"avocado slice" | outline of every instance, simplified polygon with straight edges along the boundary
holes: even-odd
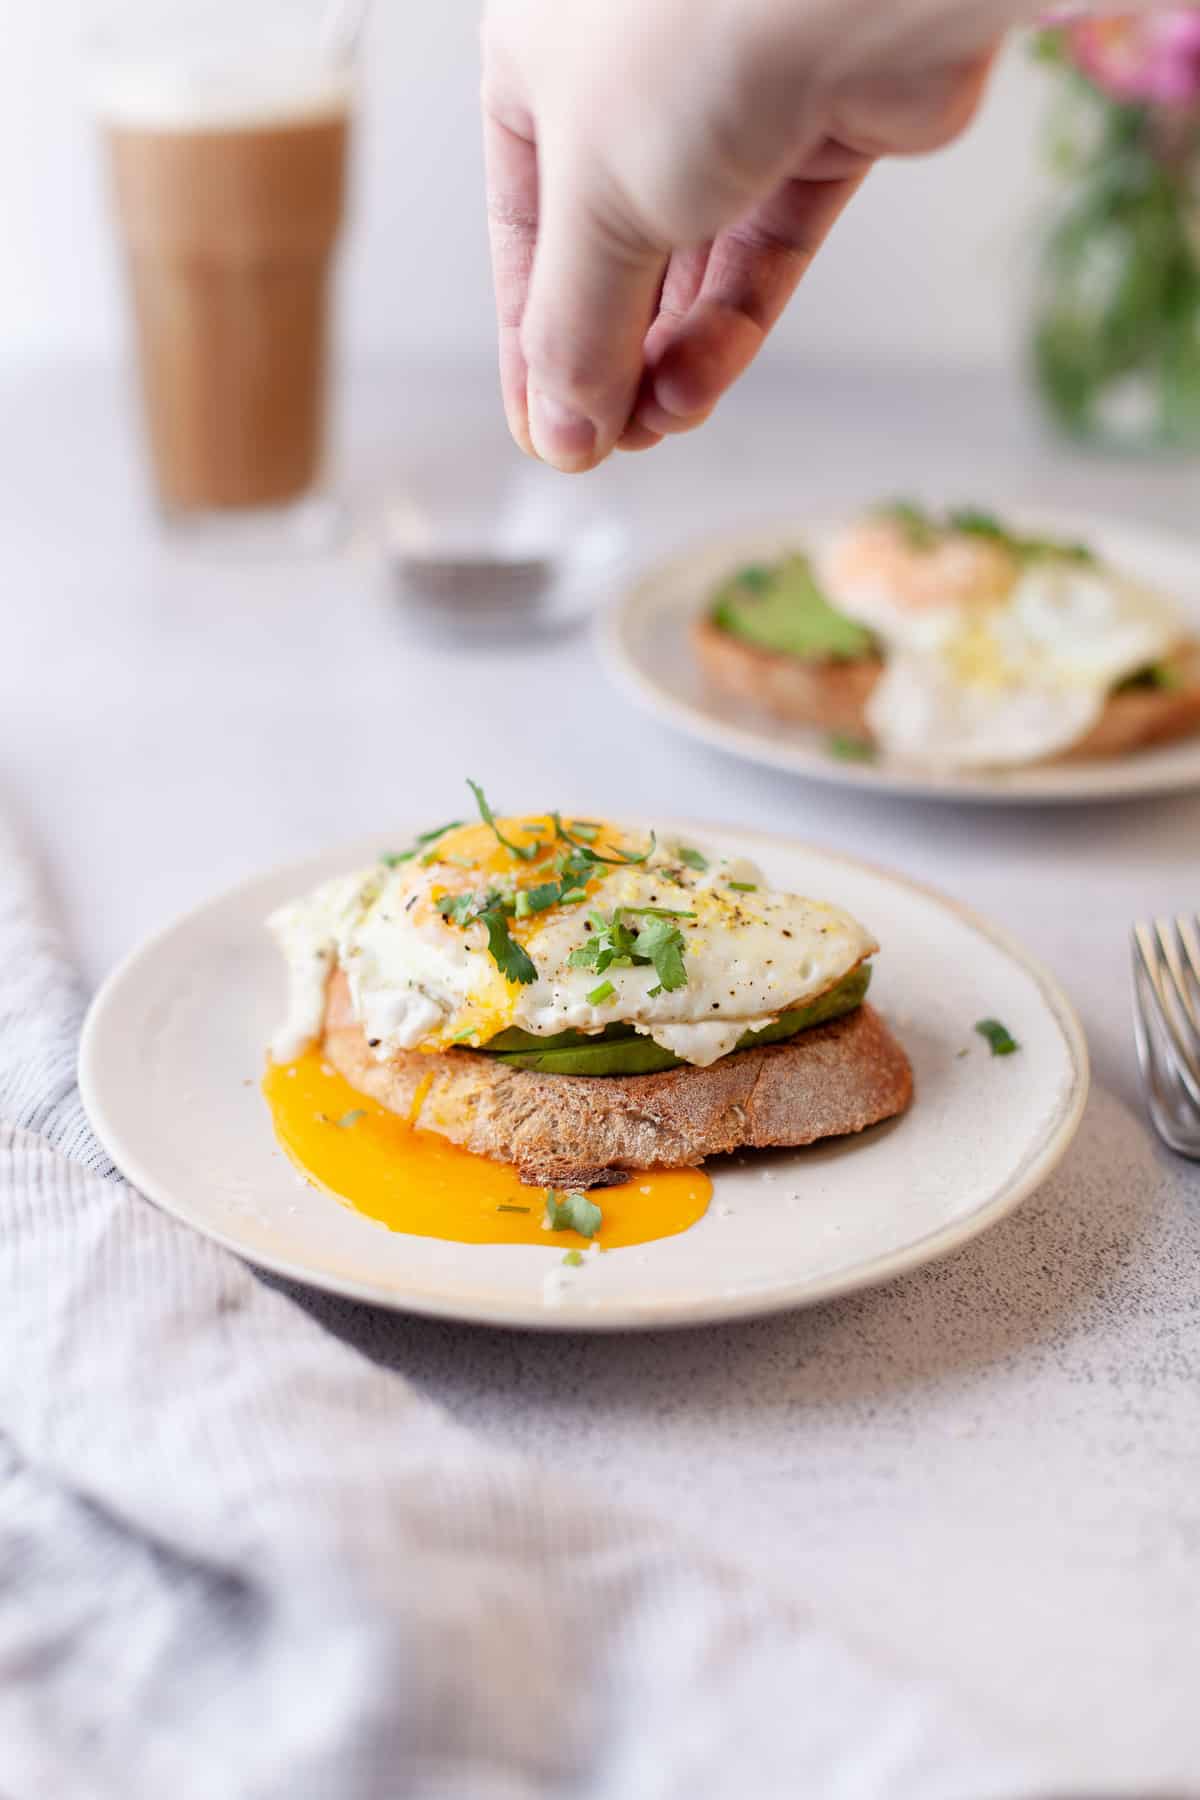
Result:
[[[711,617],[718,627],[760,648],[813,660],[854,660],[872,655],[876,647],[871,632],[834,609],[818,585],[808,558],[797,553],[773,566],[746,566],[717,592]]]
[[[511,1028],[481,1048],[514,1067],[555,1074],[598,1076],[648,1074],[679,1066],[683,1060],[625,1024],[594,1034],[569,1031],[542,1038]],[[783,1041],[808,1028],[850,1012],[860,1004],[869,986],[871,967],[865,963],[852,970],[836,986],[803,1007],[785,1013],[758,1032],[745,1032],[736,1045],[737,1050]]]

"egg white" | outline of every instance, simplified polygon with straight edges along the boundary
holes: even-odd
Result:
[[[354,1013],[379,1060],[402,1048],[444,1049],[459,1041],[478,1046],[510,1026],[543,1037],[568,1029],[594,1033],[613,1023],[630,1024],[687,1062],[705,1067],[730,1051],[741,1035],[826,992],[877,948],[871,936],[852,916],[836,906],[770,889],[752,863],[707,854],[707,869],[688,868],[668,844],[644,863],[604,869],[583,903],[555,907],[513,927],[537,969],[536,979],[524,987],[506,979],[491,957],[483,924],[458,925],[437,912],[440,896],[480,885],[471,869],[413,860],[391,870],[376,865],[330,882],[273,914],[268,922],[286,958],[289,980],[289,1012],[271,1047],[277,1060],[291,1060],[320,1034],[328,979],[336,968],[346,972]],[[686,985],[667,992],[652,965],[595,969],[571,966],[570,958],[597,930],[593,914],[608,919],[617,908],[653,907],[691,915],[673,920],[683,937]],[[588,998],[607,983],[613,992],[598,1000]]]

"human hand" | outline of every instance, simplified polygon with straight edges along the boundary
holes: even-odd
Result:
[[[483,105],[490,233],[498,317],[501,383],[508,424],[519,445],[562,470],[593,468],[614,448],[644,449],[701,423],[757,353],[835,221],[878,156],[928,151],[952,139],[971,118],[987,75],[996,9],[964,0],[730,0],[488,0],[483,27]]]

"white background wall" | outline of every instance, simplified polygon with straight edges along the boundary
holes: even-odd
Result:
[[[1037,148],[1044,87],[1021,45],[1014,45],[1002,65],[982,116],[964,142],[935,158],[880,169],[840,227],[783,328],[782,351],[793,355],[980,361],[1008,356],[1017,338],[1029,223],[1035,209]],[[484,351],[492,341],[476,107],[476,0],[377,0],[367,43],[365,113],[359,142],[356,223],[346,267],[345,325],[352,348],[364,353]],[[87,13],[86,0],[0,0],[5,42],[0,65],[0,215],[5,223],[5,254],[0,269],[0,358],[114,354],[121,341],[120,294],[104,211],[103,182],[91,130],[81,108],[77,45]]]

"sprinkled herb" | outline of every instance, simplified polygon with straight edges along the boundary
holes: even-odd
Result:
[[[532,1211],[532,1207],[505,1203],[499,1203],[496,1210],[501,1213],[528,1214]]]
[[[563,1261],[563,1265],[571,1267],[579,1267],[583,1265],[584,1259],[583,1253],[577,1249],[572,1249],[564,1254]]]
[[[523,890],[518,896],[518,903],[523,896],[530,911],[540,912],[554,905],[562,897],[559,884],[551,882]]]
[[[468,892],[459,894],[443,896],[437,903],[437,908],[443,917],[464,926],[473,920],[477,912],[477,896],[473,893]]]
[[[872,762],[876,759],[876,748],[869,740],[862,739],[849,734],[833,733],[827,738],[827,748],[830,755],[839,760],[847,761]]]
[[[993,1056],[1005,1056],[1013,1054],[1021,1047],[1002,1023],[994,1019],[985,1019],[976,1023],[974,1028],[989,1044]]]
[[[570,966],[591,968],[601,975],[610,967],[653,966],[658,977],[658,990],[674,991],[686,985],[687,976],[684,964],[685,942],[672,916],[654,909],[639,909],[650,912],[644,923],[633,928],[625,922],[624,909],[617,907],[609,920],[600,912],[589,913],[589,922],[594,928],[594,934],[587,943],[572,951],[568,959]]]
[[[613,856],[605,856],[592,849],[585,843],[579,841],[567,831],[558,812],[551,812],[550,817],[557,836],[576,850],[585,863],[597,863],[612,866],[646,863],[656,848],[656,834],[651,830],[649,845],[642,853],[623,853]]]
[[[665,918],[694,918],[698,915],[692,910],[679,909],[675,910],[654,906],[632,907],[625,906],[622,910],[627,913],[634,915],[641,915]]]
[[[499,829],[493,812],[479,784],[468,778],[467,783],[475,797],[481,820],[490,827],[498,842],[512,854],[525,861],[533,861],[538,857],[543,847],[540,840],[531,845],[519,845],[505,836]]]
[[[589,1004],[598,1005],[611,998],[615,991],[612,981],[605,980],[590,991],[586,996]]]
[[[653,917],[638,931],[638,952],[644,952],[653,965],[661,987],[670,993],[687,985],[687,975],[684,963],[684,941],[678,927],[665,918]]]
[[[518,890],[514,897],[514,913],[516,917],[521,918],[528,917],[532,910],[529,899],[528,892],[524,890]]]
[[[709,862],[699,850],[691,847],[680,846],[678,850],[679,859],[687,866],[699,872],[705,872],[709,867]]]
[[[415,857],[427,845],[436,841],[461,825],[463,821],[455,820],[431,830],[419,834],[412,846],[401,852],[389,852],[382,855],[379,860],[387,867],[393,868]]]
[[[588,1238],[593,1238],[599,1230],[603,1216],[600,1208],[580,1190],[561,1192],[547,1188],[544,1227],[550,1231],[573,1230]]]
[[[587,844],[594,844],[600,833],[600,826],[592,822],[573,820],[571,826],[573,834]]]
[[[456,1035],[451,1041],[454,1044],[459,1044],[470,1040],[474,1038],[476,1034],[474,1028],[470,1028]]]
[[[325,1115],[321,1115],[325,1122],[335,1126],[340,1129],[348,1129],[366,1115],[364,1109],[358,1108],[349,1111],[336,1120],[330,1119]]]
[[[916,503],[900,499],[887,503],[878,509],[880,516],[891,520],[901,528],[908,544],[915,549],[930,549],[937,542],[938,527],[927,511]]]
[[[760,565],[747,565],[738,572],[736,579],[740,585],[754,592],[760,592],[770,584],[771,576],[771,571]]]
[[[489,952],[500,971],[511,982],[527,985],[537,980],[537,969],[524,948],[510,936],[503,902],[498,899],[478,915],[487,930]]]
[[[738,892],[750,893],[758,891],[758,884],[752,883],[733,881],[728,884],[731,890]]]

